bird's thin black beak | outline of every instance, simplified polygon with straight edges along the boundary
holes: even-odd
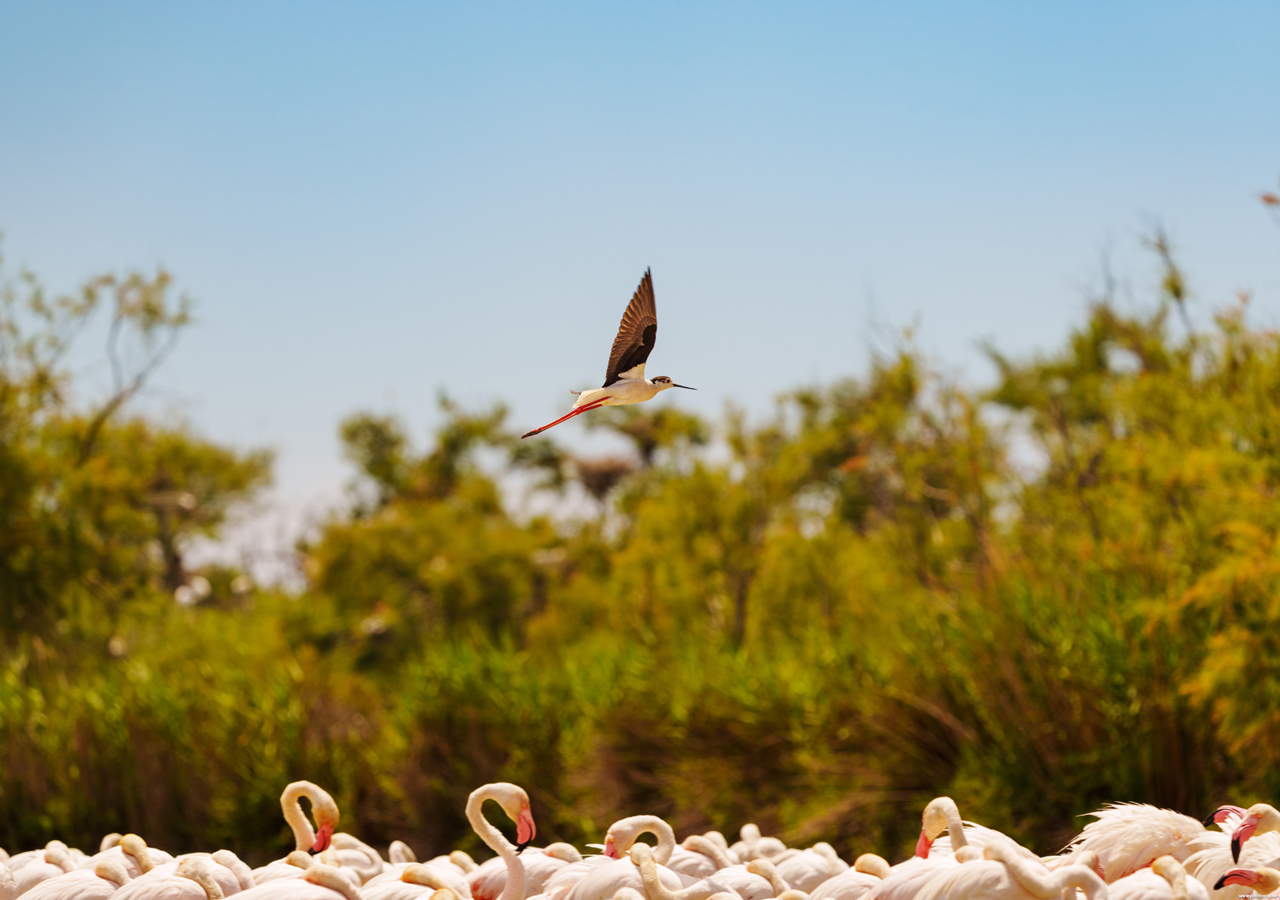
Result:
[[[692,387],[676,384],[674,382],[672,386],[691,390],[698,390]]]

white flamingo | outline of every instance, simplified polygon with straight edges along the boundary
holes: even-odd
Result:
[[[0,865],[0,900],[13,900],[17,895],[17,889],[16,880],[12,872],[4,865]]]
[[[536,836],[536,827],[531,813],[528,795],[522,788],[510,783],[494,783],[477,788],[470,796],[466,808],[466,815],[473,829],[485,844],[497,853],[507,872],[497,895],[483,895],[479,893],[476,876],[482,867],[478,867],[467,876],[470,895],[478,900],[522,900],[526,897],[527,875],[519,855]],[[517,845],[513,846],[496,826],[490,823],[483,814],[483,805],[486,800],[494,800],[517,825]]]
[[[753,822],[742,826],[740,830],[741,839],[729,848],[744,862],[761,857],[771,857],[787,850],[785,843],[774,837],[763,837],[759,828]]]
[[[718,870],[739,864],[740,860],[724,845],[704,835],[692,835],[673,849],[666,863],[667,867],[679,873],[698,878],[706,878]]]
[[[1256,870],[1263,867],[1280,868],[1280,832],[1270,832],[1254,836],[1241,847],[1237,857],[1233,857],[1231,839],[1246,811],[1238,807],[1222,807],[1211,817],[1224,831],[1207,830],[1189,843],[1193,853],[1183,861],[1186,871],[1207,889],[1214,891],[1214,900],[1236,900],[1249,894],[1251,889],[1238,880],[1223,888],[1214,887],[1229,870],[1239,867]]]
[[[1075,863],[1082,852],[1090,850],[1096,852],[1105,873],[1105,880],[1110,883],[1150,865],[1159,857],[1168,855],[1182,863],[1194,852],[1193,842],[1205,834],[1205,827],[1200,821],[1176,812],[1145,804],[1111,804],[1091,814],[1095,817],[1069,845],[1064,852],[1068,863]]]
[[[889,875],[890,867],[886,859],[874,854],[863,854],[856,859],[853,867],[829,879],[818,886],[810,893],[810,900],[857,900],[878,886],[883,879]]]
[[[238,900],[364,900],[361,891],[353,882],[350,873],[343,873],[339,867],[317,862],[306,869],[301,878],[282,878],[263,883],[236,896]]]
[[[397,878],[368,883],[362,891],[364,900],[432,900],[462,900],[461,896],[453,889],[452,881],[442,877],[441,870],[424,864],[410,863],[402,870]],[[445,897],[436,897],[441,892],[445,892]]]
[[[613,823],[608,830],[601,855],[588,856],[578,862],[568,864],[546,881],[543,887],[544,894],[551,900],[560,900],[582,880],[602,866],[607,866],[615,862],[633,846],[640,835],[648,833],[657,838],[657,845],[654,851],[657,862],[664,867],[676,849],[674,831],[661,817],[642,815],[623,818]]]
[[[630,852],[630,860],[639,874],[642,887],[641,896],[647,896],[648,900],[705,900],[718,895],[730,897],[731,893],[726,892],[722,885],[708,880],[701,880],[678,890],[672,890],[669,883],[663,879],[653,851],[646,844],[636,844]],[[635,891],[630,887],[623,887],[620,891]]]
[[[544,848],[527,847],[521,855],[521,861],[526,873],[525,897],[541,894],[547,881],[571,864],[582,862],[583,858],[580,852],[572,845],[562,842],[555,842]],[[476,867],[468,873],[465,880],[470,886],[468,897],[497,897],[505,886],[507,871],[504,861],[498,856]]]
[[[47,880],[30,889],[23,895],[30,900],[104,900],[132,879],[122,863],[116,860],[103,860],[92,869],[78,869]],[[4,897],[4,891],[0,887],[0,900]],[[4,876],[0,871],[0,880]]]
[[[805,850],[793,850],[773,858],[780,876],[794,889],[809,893],[831,878],[849,869],[848,864],[841,860],[830,845],[824,842]]]
[[[95,868],[99,862],[106,860],[114,860],[122,863],[132,878],[137,878],[157,866],[173,861],[173,857],[165,851],[148,846],[140,836],[131,833],[123,836],[117,844],[90,857],[79,868]]]
[[[385,868],[385,864],[380,855],[375,849],[352,835],[340,832],[333,834],[330,845],[337,854],[342,866],[353,870],[360,879],[361,884],[365,884],[371,879],[382,874]]]
[[[922,826],[916,849],[916,857],[929,858],[953,856],[961,847],[972,846],[980,850],[993,841],[1002,840],[1011,842],[1025,858],[1039,861],[1039,857],[1001,833],[977,824],[963,821],[954,800],[946,796],[929,801],[922,813]]]
[[[865,900],[913,900],[917,892],[936,877],[962,865],[982,859],[983,851],[974,846],[967,845],[957,848],[952,855],[941,855],[929,858],[913,857],[892,867],[879,884],[863,896]]]
[[[1215,885],[1216,890],[1222,890],[1229,886],[1240,886],[1245,888],[1252,894],[1265,897],[1276,895],[1280,890],[1280,870],[1269,867],[1254,869],[1238,867],[1227,871]]]
[[[1245,810],[1231,837],[1231,847],[1233,858],[1238,860],[1243,845],[1256,835],[1261,835],[1280,831],[1280,810],[1266,803],[1259,803]]]
[[[177,863],[172,869],[153,870],[130,881],[110,896],[119,900],[221,900],[225,895],[219,882],[213,875],[209,861],[199,856],[191,856]]]
[[[77,868],[69,853],[66,845],[59,841],[50,842],[39,856],[27,860],[15,871],[16,895],[21,896],[40,883],[73,871]]]
[[[1041,900],[1062,896],[1065,890],[1072,888],[1082,890],[1088,900],[1100,900],[1107,897],[1107,886],[1097,874],[1085,866],[1075,865],[1064,866],[1052,872],[1037,860],[1028,859],[1020,847],[1009,839],[994,839],[983,848],[983,859],[958,865],[936,875],[914,895],[915,900]]]
[[[295,850],[284,857],[253,870],[253,876],[257,884],[283,878],[299,878],[304,867],[302,857],[313,851],[322,853],[328,850],[340,818],[340,812],[331,795],[310,781],[297,781],[287,785],[280,798],[283,817],[291,830],[295,841]],[[305,796],[310,802],[315,828],[302,810],[301,800]],[[326,864],[341,864],[340,856],[332,855],[326,857]]]
[[[1182,863],[1167,854],[1158,858],[1149,866],[1113,882],[1108,887],[1108,900],[1209,900],[1209,893],[1201,883],[1189,877]]]
[[[186,861],[200,859],[204,864],[204,870],[218,885],[224,897],[239,893],[255,886],[251,871],[235,854],[227,850],[220,850],[212,854],[206,853],[184,854],[167,863],[156,866],[135,880],[141,881],[173,876],[191,877],[190,872],[194,870]]]
[[[554,900],[609,900],[622,887],[644,891],[636,866],[622,855],[637,851],[651,854],[660,877],[671,890],[678,891],[697,882],[696,878],[679,874],[666,867],[665,861],[669,860],[675,848],[674,832],[664,820],[655,816],[632,816],[615,822],[606,835],[603,857],[587,859],[570,867],[547,883],[546,895]],[[636,841],[645,832],[657,837],[657,845],[651,849]],[[577,881],[566,889],[562,876],[577,877]]]

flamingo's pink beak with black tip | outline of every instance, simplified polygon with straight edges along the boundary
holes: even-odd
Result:
[[[1238,862],[1241,846],[1252,837],[1259,824],[1259,817],[1256,813],[1245,817],[1237,827],[1231,838],[1232,861]]]
[[[1214,891],[1220,890],[1227,885],[1241,885],[1250,886],[1260,880],[1257,872],[1251,869],[1242,868],[1230,869],[1214,884]]]
[[[928,858],[929,852],[933,841],[927,835],[923,828],[916,846],[915,855],[920,858]]]
[[[1202,821],[1206,828],[1216,824],[1220,825],[1226,822],[1231,815],[1243,816],[1245,812],[1243,808],[1232,805],[1222,805]]]
[[[325,822],[320,825],[315,842],[311,848],[313,852],[322,852],[328,848],[335,828],[334,824],[330,822]]]
[[[603,854],[606,858],[615,859],[619,859],[620,855],[617,850],[615,840],[613,835],[607,836]]]
[[[522,806],[517,821],[517,853],[522,852],[532,841],[536,835],[536,827],[530,809],[526,806]]]

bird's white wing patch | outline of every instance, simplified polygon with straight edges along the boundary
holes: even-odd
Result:
[[[642,363],[618,374],[620,380],[644,380],[645,376],[645,363]]]

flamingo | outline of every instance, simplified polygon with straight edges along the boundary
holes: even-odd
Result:
[[[1189,878],[1183,864],[1171,856],[1165,855],[1156,859],[1149,868],[1144,868],[1111,883],[1108,889],[1108,900],[1209,900],[1209,893],[1200,882]]]
[[[280,798],[282,813],[294,836],[296,850],[285,857],[253,870],[254,881],[259,884],[282,878],[298,878],[303,865],[301,857],[293,854],[307,854],[312,851],[322,853],[329,849],[335,830],[340,819],[340,812],[331,795],[310,781],[297,781],[287,785]],[[314,828],[300,806],[303,796],[309,800],[315,824]],[[339,856],[328,856],[326,865],[342,864]]]
[[[692,835],[672,850],[666,865],[675,872],[699,878],[707,877],[718,870],[736,865],[740,862],[727,847],[704,835]]]
[[[877,855],[868,853],[858,856],[853,867],[827,880],[811,891],[809,900],[857,900],[875,888],[890,872],[888,861]]]
[[[1087,850],[1096,851],[1105,872],[1105,880],[1110,883],[1152,864],[1157,858],[1168,855],[1182,863],[1195,851],[1191,843],[1205,834],[1205,828],[1200,821],[1176,812],[1145,804],[1125,803],[1109,805],[1091,814],[1095,817],[1069,845],[1064,852],[1069,863],[1078,862],[1078,855]]]
[[[928,858],[912,857],[906,861],[892,867],[879,884],[864,896],[864,900],[912,900],[918,891],[934,878],[960,865],[969,863],[982,859],[983,851],[974,846],[966,845],[956,849],[952,855],[940,855]]]
[[[548,880],[571,864],[582,862],[583,858],[580,852],[572,845],[562,842],[555,842],[544,848],[529,847],[520,855],[526,874],[525,897],[541,894]],[[470,886],[470,893],[464,896],[497,897],[505,884],[507,873],[504,861],[498,857],[486,861],[468,873],[465,880]]]
[[[922,826],[916,849],[916,857],[928,858],[953,856],[961,847],[974,846],[980,850],[994,840],[1004,840],[1013,843],[1024,857],[1039,861],[1039,857],[1001,833],[977,824],[963,821],[954,800],[945,796],[936,798],[927,805],[922,813]],[[945,830],[947,837],[939,838]]]
[[[17,888],[16,881],[12,872],[4,865],[0,865],[0,900],[13,900],[17,895]]]
[[[91,869],[77,869],[39,883],[23,895],[31,900],[104,900],[132,879],[122,863],[116,860],[103,860]],[[0,881],[8,871],[0,866]],[[0,900],[5,900],[5,891],[0,886]]]
[[[824,842],[805,850],[789,851],[773,859],[780,875],[792,888],[809,893],[828,880],[849,868],[848,864],[841,860],[830,845]]]
[[[73,871],[77,868],[68,852],[68,848],[60,841],[52,841],[40,855],[25,862],[15,873],[16,895],[22,895],[40,883]]]
[[[451,880],[443,877],[441,870],[419,863],[409,863],[401,872],[397,878],[368,883],[362,892],[364,900],[429,900],[433,898],[444,900],[435,896],[443,890],[449,900],[459,900],[462,896],[455,891]]]
[[[994,839],[983,848],[983,859],[953,866],[930,879],[914,896],[916,900],[1041,900],[1061,895],[1069,888],[1079,888],[1089,900],[1107,897],[1107,886],[1096,873],[1082,865],[1068,865],[1051,872],[1037,860],[1028,859],[1020,847],[1010,839]],[[870,896],[882,896],[874,891]]]
[[[651,854],[661,878],[675,892],[698,881],[693,877],[676,873],[664,865],[675,849],[674,831],[663,819],[653,816],[633,816],[615,822],[607,833],[601,862],[593,863],[591,857],[576,865],[584,867],[570,874],[567,867],[563,875],[579,879],[570,886],[558,876],[547,884],[546,894],[555,900],[608,900],[622,887],[644,890],[638,871],[631,861],[622,859],[621,854],[638,852]],[[653,834],[658,841],[654,849],[636,842],[643,833]]]
[[[79,867],[84,868],[94,868],[102,860],[117,860],[124,865],[132,878],[137,878],[155,867],[172,861],[173,857],[165,851],[150,847],[138,835],[130,833],[123,836],[117,844],[90,857]]]
[[[509,783],[493,783],[479,788],[472,792],[466,806],[466,815],[476,834],[499,856],[506,868],[506,877],[496,898],[500,900],[524,900],[526,894],[527,874],[519,856],[536,835],[536,827],[531,813],[528,795],[521,787]],[[495,800],[503,810],[517,825],[517,845],[513,846],[501,832],[484,817],[483,810],[484,801]],[[479,894],[477,879],[473,878],[480,870],[479,866],[468,877],[470,895],[478,900],[495,900],[495,895]]]
[[[1259,803],[1245,810],[1231,837],[1232,858],[1238,861],[1241,849],[1253,836],[1280,831],[1280,810],[1266,803]]]
[[[237,896],[239,900],[364,900],[359,888],[353,883],[349,874],[343,873],[339,867],[317,862],[304,871],[301,878],[282,878],[259,884]]]
[[[1239,867],[1232,869],[1225,873],[1215,885],[1216,890],[1221,890],[1228,886],[1237,885],[1246,887],[1250,892],[1259,896],[1273,896],[1280,891],[1280,870],[1269,867],[1254,869]]]
[[[1215,814],[1217,822],[1223,831],[1207,830],[1188,844],[1194,852],[1184,860],[1185,870],[1207,889],[1216,891],[1214,900],[1235,900],[1250,893],[1250,888],[1238,880],[1223,888],[1214,887],[1227,872],[1236,867],[1256,869],[1263,867],[1280,868],[1280,833],[1271,832],[1253,836],[1240,850],[1237,858],[1232,858],[1231,837],[1247,810],[1237,807],[1223,807]]]
[[[754,823],[749,823],[742,826],[740,830],[741,840],[735,843],[729,848],[744,862],[763,856],[770,857],[780,853],[787,849],[782,841],[774,837],[762,837],[760,830]]]
[[[379,853],[372,847],[347,833],[337,833],[332,836],[331,846],[337,853],[343,867],[351,868],[358,876],[362,885],[383,873],[385,865]]]
[[[608,830],[601,855],[589,856],[576,863],[570,863],[546,881],[543,887],[544,893],[553,900],[560,900],[581,881],[600,867],[610,865],[631,849],[640,835],[650,833],[658,840],[654,853],[658,864],[664,867],[676,849],[674,833],[669,824],[659,817],[642,815],[627,817],[616,821]]]
[[[215,853],[198,853],[184,854],[167,863],[156,866],[135,880],[141,881],[179,875],[190,879],[191,875],[182,873],[193,871],[191,865],[186,865],[188,860],[202,860],[206,872],[218,885],[224,897],[252,888],[255,884],[251,871],[234,853],[228,850],[220,850]]]
[[[111,896],[120,900],[221,900],[225,896],[221,885],[212,872],[208,859],[193,855],[177,863],[172,870],[167,869],[160,871],[154,869],[123,886]]]
[[[639,875],[643,889],[641,896],[647,896],[649,900],[704,900],[722,894],[730,896],[720,884],[706,880],[702,880],[678,890],[673,890],[663,878],[654,853],[646,844],[636,844],[631,851],[630,858]],[[629,891],[635,891],[633,887],[626,886],[614,894]]]

